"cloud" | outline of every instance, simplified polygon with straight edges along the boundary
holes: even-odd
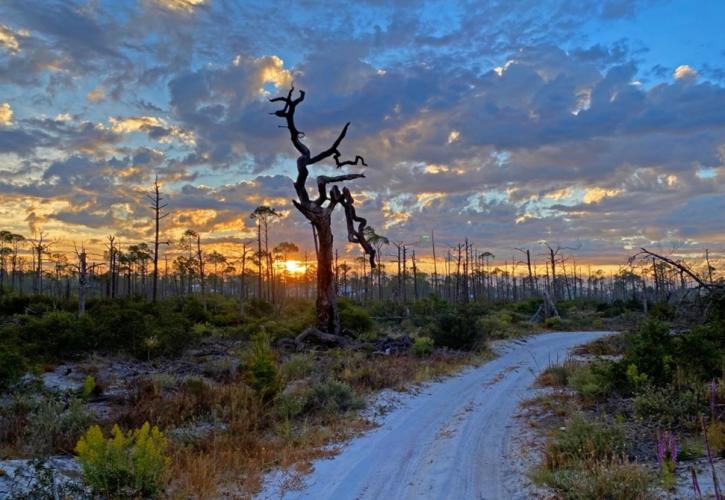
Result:
[[[4,47],[9,53],[15,54],[20,51],[20,44],[18,40],[17,34],[8,27],[4,25],[0,25],[0,46]]]
[[[87,94],[86,98],[89,102],[96,103],[104,100],[106,97],[104,89],[101,87],[97,87],[91,91]]]
[[[206,0],[153,0],[156,4],[164,8],[169,9],[173,11],[178,11],[190,13],[200,6],[206,3]]]
[[[109,117],[112,132],[119,134],[127,134],[135,132],[143,132],[147,134],[152,138],[164,142],[168,142],[173,139],[177,139],[186,144],[191,145],[195,145],[195,138],[193,133],[184,130],[176,126],[169,126],[166,121],[160,118],[151,116],[137,116],[121,118]]]
[[[681,81],[694,81],[697,77],[697,71],[689,65],[679,65],[675,70],[673,74],[674,78]]]
[[[13,110],[8,102],[0,104],[0,126],[7,126],[13,123]]]

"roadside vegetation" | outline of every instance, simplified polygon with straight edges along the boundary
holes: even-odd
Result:
[[[634,312],[625,307],[582,300],[560,303],[561,319],[555,324],[534,325],[528,321],[538,304],[534,299],[513,303],[480,303],[456,306],[432,296],[405,308],[390,302],[373,302],[363,306],[345,298],[340,301],[340,318],[351,345],[345,349],[312,344],[299,349],[289,340],[314,322],[314,306],[309,300],[287,300],[281,306],[255,299],[245,301],[243,315],[238,301],[210,294],[203,303],[193,296],[150,302],[132,299],[90,300],[85,315],[78,317],[76,302],[7,294],[0,298],[0,387],[0,458],[5,459],[44,459],[66,456],[78,456],[84,490],[70,489],[73,499],[92,494],[116,498],[153,497],[200,498],[210,492],[257,491],[264,473],[277,466],[303,472],[311,460],[332,453],[327,445],[347,438],[371,425],[358,414],[376,392],[385,389],[405,390],[414,384],[446,375],[490,357],[486,341],[520,336],[542,329],[582,329],[625,320]],[[41,464],[34,494],[42,496],[43,482],[54,470]]]
[[[538,399],[527,403],[543,408],[556,400],[556,413],[548,422],[549,436],[543,451],[543,461],[531,474],[535,481],[552,489],[562,498],[658,498],[664,495],[700,497],[707,494],[720,499],[721,465],[718,460],[725,456],[725,425],[722,420],[725,397],[723,370],[725,363],[725,295],[716,291],[700,303],[677,309],[665,303],[653,306],[637,327],[623,334],[599,340],[580,349],[572,358],[549,366],[538,378],[539,385],[550,389]],[[699,307],[703,314],[693,315],[692,310]]]

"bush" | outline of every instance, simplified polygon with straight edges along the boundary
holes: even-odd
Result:
[[[482,342],[484,338],[483,334],[479,333],[474,318],[463,311],[462,313],[445,313],[436,317],[432,324],[427,328],[429,335],[433,340],[436,346],[447,347],[454,349],[471,349],[479,346]]]
[[[346,383],[335,380],[328,380],[314,385],[309,403],[313,407],[310,409],[318,409],[326,412],[337,413],[364,408],[364,401],[355,395],[350,385]]]
[[[141,428],[124,434],[117,425],[112,428],[112,436],[106,439],[99,426],[92,426],[78,442],[75,449],[83,471],[84,479],[94,492],[105,497],[118,498],[157,497],[162,493],[164,473],[170,461],[166,454],[168,441],[158,428],[145,423]]]
[[[33,454],[43,456],[58,452],[67,453],[71,451],[78,438],[93,421],[93,416],[84,409],[82,401],[74,398],[68,405],[58,399],[46,399],[40,401],[29,413],[25,430],[28,445]]]
[[[25,360],[19,353],[6,347],[0,346],[0,390],[4,389],[13,383],[17,381],[22,374],[25,368]]]
[[[341,325],[343,329],[347,329],[351,331],[363,333],[370,331],[373,328],[374,324],[367,310],[362,307],[351,302],[341,297],[338,301],[339,314]]]
[[[663,387],[644,386],[634,397],[634,409],[636,416],[646,419],[662,428],[672,429],[682,427],[693,428],[697,427],[697,417],[705,411],[705,399],[704,390],[684,387],[679,388],[671,384]]]
[[[251,346],[242,358],[240,366],[245,382],[250,386],[265,400],[271,400],[281,387],[281,379],[276,361],[275,354],[270,345],[269,339],[265,333],[258,333],[254,338]]]
[[[619,364],[606,361],[596,361],[591,363],[577,366],[569,376],[569,382],[572,387],[576,389],[583,399],[588,402],[594,402],[603,400],[613,391],[617,377],[616,371]]]
[[[418,357],[426,357],[430,356],[433,352],[434,346],[434,342],[431,338],[427,337],[417,337],[415,340],[411,350],[414,355]]]
[[[499,311],[483,317],[479,319],[477,323],[478,327],[484,334],[488,338],[505,338],[511,335],[511,326],[514,318],[509,314],[503,311]]]
[[[625,355],[625,364],[635,364],[641,373],[646,373],[650,381],[657,385],[663,385],[671,380],[675,366],[673,356],[674,351],[673,338],[670,334],[668,325],[659,321],[649,320],[643,324],[639,331],[630,337],[630,344]]]

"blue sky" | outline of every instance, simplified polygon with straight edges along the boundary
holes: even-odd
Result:
[[[445,245],[467,238],[501,256],[518,246],[537,248],[545,241],[579,248],[583,258],[601,262],[618,262],[639,245],[694,252],[721,247],[725,239],[725,219],[712,215],[724,205],[725,147],[725,3],[716,1],[592,0],[429,2],[371,0],[351,3],[314,1],[146,0],[60,2],[7,0],[0,7],[0,227],[29,235],[43,229],[71,245],[75,239],[99,244],[105,234],[116,233],[128,244],[148,240],[151,228],[142,194],[158,174],[173,210],[165,230],[172,239],[188,227],[201,232],[208,240],[232,245],[252,235],[248,213],[261,203],[275,205],[285,216],[274,224],[273,241],[292,240],[311,248],[308,225],[291,205],[294,150],[272,115],[268,98],[286,92],[292,81],[309,95],[299,112],[300,125],[313,149],[326,148],[346,121],[354,122],[343,146],[344,155],[362,154],[368,161],[367,177],[350,184],[361,214],[392,240],[414,242],[433,229]],[[340,242],[342,252],[359,251]]]

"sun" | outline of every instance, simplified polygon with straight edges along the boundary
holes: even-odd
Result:
[[[287,272],[291,274],[301,274],[305,273],[306,269],[306,265],[304,263],[297,260],[287,260],[283,262],[283,269]]]

